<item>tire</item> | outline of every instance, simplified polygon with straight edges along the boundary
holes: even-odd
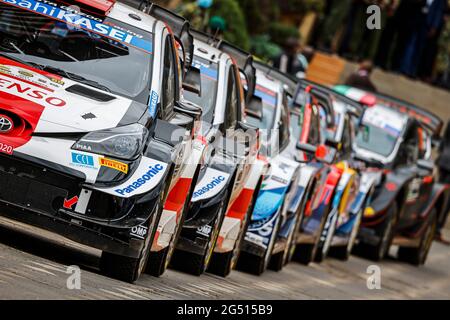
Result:
[[[316,257],[319,250],[320,240],[321,235],[323,231],[328,215],[330,211],[331,201],[327,210],[328,214],[323,216],[319,228],[319,236],[315,240],[314,244],[299,244],[297,245],[294,253],[293,260],[303,264],[307,265],[313,261]]]
[[[421,237],[419,247],[415,248],[407,247],[399,247],[398,254],[398,259],[400,260],[417,266],[425,264],[426,260],[432,244],[435,234],[437,226],[436,212],[434,208],[432,214],[429,220],[426,228]]]
[[[171,264],[174,268],[194,275],[199,276],[205,272],[211,259],[216,242],[223,222],[228,201],[222,201],[220,211],[219,209],[219,214],[216,219],[214,225],[207,247],[205,251],[202,255],[192,253],[180,250],[175,250],[174,258],[172,259]]]
[[[331,247],[330,250],[329,255],[335,258],[343,261],[347,261],[350,257],[354,244],[355,244],[361,221],[363,212],[363,209],[361,209],[357,217],[354,225],[351,232],[347,246],[345,246]]]
[[[156,231],[156,222],[159,221],[162,211],[162,201],[164,198],[164,191],[161,195],[151,221],[141,254],[139,258],[133,258],[119,255],[103,251],[100,260],[100,269],[103,274],[112,278],[131,283],[135,282],[145,270],[147,264],[150,251],[150,245],[154,238]]]
[[[235,267],[239,258],[241,250],[240,249],[246,233],[250,222],[250,218],[254,208],[255,200],[256,195],[259,194],[259,187],[254,190],[250,204],[247,210],[244,221],[242,230],[240,231],[238,239],[236,241],[233,251],[225,253],[219,253],[213,252],[210,264],[208,268],[207,272],[223,277],[228,276]]]
[[[282,251],[277,253],[271,257],[270,262],[268,267],[272,270],[277,272],[281,271],[284,265],[285,255],[285,251]]]
[[[319,244],[315,254],[314,261],[318,263],[321,263],[328,254],[336,228],[339,214],[336,208],[336,212],[335,214],[331,219],[329,228],[326,235],[325,240],[319,242]],[[326,220],[328,220],[329,215],[328,215]],[[323,230],[326,227],[324,226]]]
[[[177,226],[177,229],[174,236],[169,245],[169,246],[157,252],[150,252],[147,265],[145,272],[146,273],[153,276],[158,277],[164,274],[168,267],[171,259],[175,250],[175,246],[180,235],[185,218],[186,211],[190,201],[187,201],[183,209],[183,213],[181,218]],[[191,192],[187,199],[190,199],[192,191]]]
[[[256,275],[260,275],[265,272],[269,265],[272,255],[273,248],[276,240],[281,221],[281,217],[279,216],[276,218],[278,219],[272,232],[272,238],[263,257],[246,252],[241,252],[237,265],[238,269],[245,272]],[[280,213],[277,214],[280,215]]]
[[[381,225],[377,227],[375,231],[377,235],[380,239],[378,243],[374,245],[363,243],[358,244],[357,250],[362,256],[374,261],[380,261],[384,259],[388,252],[393,240],[395,227],[397,219],[398,209],[398,205],[394,202],[386,216],[385,221]]]

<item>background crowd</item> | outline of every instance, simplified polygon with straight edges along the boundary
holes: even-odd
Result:
[[[378,67],[450,89],[450,0],[263,0],[161,0],[156,1],[177,11],[190,19],[196,27],[215,33],[222,33],[225,39],[253,52],[257,56],[278,64],[284,61],[288,71],[295,74],[305,69],[305,58],[311,57],[311,50],[317,50],[335,53],[353,61],[369,61]],[[381,30],[369,30],[366,25],[368,16],[367,7],[374,4],[381,8]]]
[[[447,0],[327,0],[324,12],[324,18],[315,36],[313,43],[318,49],[335,52],[347,58],[355,60],[366,59],[370,60],[379,67],[401,73],[407,76],[420,79],[429,82],[448,82],[450,46],[450,33],[449,4]],[[369,30],[366,26],[367,16],[367,7],[373,4],[378,5],[381,9],[381,30]],[[340,30],[340,35],[336,37],[336,30]]]

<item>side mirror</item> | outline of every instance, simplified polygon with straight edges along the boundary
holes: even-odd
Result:
[[[341,144],[337,141],[331,138],[327,138],[325,142],[325,145],[336,149],[339,149],[339,144]]]
[[[311,154],[315,154],[317,149],[317,147],[313,145],[305,143],[302,143],[298,142],[296,146],[297,149],[304,152]]]
[[[197,120],[199,120],[202,114],[202,110],[200,106],[196,105],[196,104],[186,100],[182,100],[177,102],[174,108],[175,111],[189,116]]]
[[[428,160],[420,159],[419,159],[416,164],[421,169],[429,171],[433,171],[435,166],[433,162]]]

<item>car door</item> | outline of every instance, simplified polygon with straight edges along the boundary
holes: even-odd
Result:
[[[417,122],[413,122],[409,127],[406,132],[397,157],[397,164],[396,173],[400,175],[412,175],[412,179],[405,185],[404,202],[403,210],[399,213],[401,214],[400,227],[406,227],[414,222],[420,213],[421,203],[420,205],[420,200],[423,178],[423,174],[417,166],[417,162],[419,158],[419,147],[418,143],[419,139]]]

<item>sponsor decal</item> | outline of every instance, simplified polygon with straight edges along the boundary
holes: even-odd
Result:
[[[95,169],[95,163],[94,158],[93,156],[79,153],[72,152],[71,155],[72,160],[71,163],[72,165],[80,167],[89,168]]]
[[[127,174],[129,169],[128,164],[126,164],[122,162],[110,159],[104,158],[100,158],[99,160],[100,166],[111,168],[124,173]]]
[[[146,226],[140,225],[141,226],[136,226],[131,228],[130,235],[131,236],[141,239],[145,239],[146,236],[148,232],[148,228]]]
[[[287,180],[277,176],[273,175],[272,177],[271,175],[271,179],[282,184],[286,185],[290,182],[288,181]]]
[[[0,142],[0,153],[4,153],[10,155],[14,154],[13,153],[13,149],[14,150],[13,146],[6,144]]]
[[[202,226],[197,229],[197,233],[204,236],[209,237],[210,234],[212,230],[212,227],[208,225],[203,225],[205,226]]]
[[[64,199],[63,207],[66,209],[72,209],[72,208],[78,201],[79,200],[78,196],[75,196],[70,199]]]
[[[0,77],[0,90],[16,96],[17,96],[33,101],[40,102],[38,103],[44,102],[51,106],[56,107],[63,107],[67,104],[65,100],[50,95],[53,90],[43,87],[41,89],[34,84],[29,84],[25,82],[11,78],[7,75],[4,77]]]
[[[154,118],[156,117],[157,109],[157,105],[159,98],[158,94],[154,91],[152,91],[151,94],[150,98],[149,109],[148,109],[150,114],[152,118]]]
[[[38,73],[23,68],[19,66],[16,66],[0,64],[0,73],[12,77],[16,78],[18,80],[23,81],[27,83],[34,84],[39,87],[43,87],[51,91],[54,89],[60,88],[64,83],[59,76],[52,75],[50,74],[42,75]]]
[[[13,130],[14,128],[13,120],[9,117],[5,115],[0,114],[0,134],[5,134]]]
[[[221,175],[222,176],[214,177],[212,178],[211,182],[207,184],[203,187],[199,189],[194,192],[192,198],[194,199],[214,189],[218,186],[222,184],[226,179],[225,177]]]
[[[146,184],[148,181],[152,180],[155,176],[159,175],[161,171],[163,171],[165,167],[161,164],[157,164],[153,166],[148,166],[148,168],[147,172],[124,188],[116,189],[115,190],[116,193],[123,196],[123,195],[132,193],[136,191]]]
[[[144,40],[142,36],[125,31],[118,27],[107,24],[86,16],[79,12],[75,12],[72,7],[70,9],[64,6],[56,7],[54,2],[50,4],[45,1],[29,0],[0,0],[0,2],[16,6],[33,12],[41,15],[61,21],[73,26],[102,35],[116,41],[131,45],[150,53],[152,52],[152,44],[150,41]]]

